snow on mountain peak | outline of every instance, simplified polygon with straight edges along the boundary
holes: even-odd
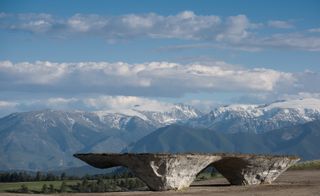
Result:
[[[215,109],[215,111],[220,113],[229,111],[240,112],[254,112],[258,110],[269,111],[267,110],[278,109],[290,109],[301,110],[301,111],[306,109],[313,110],[319,110],[320,112],[320,99],[310,98],[304,98],[306,99],[289,100],[277,101],[270,104],[259,105],[247,104],[233,104],[219,107]],[[284,110],[284,112],[287,111],[288,113],[288,110]]]
[[[256,133],[260,133],[287,126],[308,122],[315,120],[320,119],[320,99],[310,98],[305,99],[280,101],[269,104],[261,105],[253,105],[235,104],[216,108],[209,113],[201,117],[190,122],[194,126],[198,126],[216,129],[234,133],[240,131],[244,132],[248,131],[252,131]]]
[[[132,108],[128,109],[117,109],[102,111],[95,111],[94,113],[99,117],[100,121],[104,122],[109,121],[107,122],[113,121],[114,127],[119,127],[119,125],[121,118],[126,118],[137,117],[158,127],[166,125],[180,121],[183,121],[192,118],[198,117],[200,113],[195,109],[190,106],[185,105],[181,104],[162,104],[159,106],[154,105],[153,107],[147,107],[151,105],[149,103],[148,106],[140,105],[136,105]],[[118,114],[117,118],[113,117]]]
[[[258,105],[242,104],[233,104],[229,105],[220,107],[221,110],[226,110],[226,111],[230,110],[243,111],[255,109]]]
[[[112,115],[116,114],[122,116],[126,116],[131,117],[136,116],[144,120],[148,120],[146,116],[135,110],[129,109],[119,109],[115,110],[116,109],[112,110],[98,111],[92,112],[95,113],[102,122],[106,115]]]
[[[138,105],[134,105],[131,109],[139,111],[143,111],[158,112],[164,112],[171,111],[175,106],[174,104],[168,103],[156,102],[154,103],[142,104]]]

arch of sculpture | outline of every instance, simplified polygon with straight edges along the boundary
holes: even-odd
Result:
[[[114,153],[89,153],[85,154],[75,154],[74,156],[97,168],[107,168],[119,166],[123,166],[128,168],[152,190],[156,191],[173,190],[178,190],[189,187],[196,177],[197,174],[205,168],[211,165],[217,170],[233,185],[248,185],[266,183],[270,183],[275,180],[278,176],[288,168],[299,160],[299,158],[294,156],[277,156],[263,155],[241,154],[224,154],[190,153],[175,154],[155,153],[126,153],[122,154]]]

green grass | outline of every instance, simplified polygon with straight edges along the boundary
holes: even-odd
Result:
[[[222,176],[221,174],[217,173],[213,175],[212,176],[210,172],[203,172],[199,174],[198,174],[196,179],[195,181],[209,180],[210,179],[217,178],[221,178]]]
[[[289,170],[311,170],[320,169],[320,160],[312,160],[314,161],[309,161],[301,162],[297,163],[289,168]]]
[[[47,184],[48,187],[51,183],[53,185],[55,189],[59,190],[62,183],[62,181],[39,181],[35,182],[22,182],[4,183],[0,183],[0,192],[9,192],[20,189],[22,184],[26,185],[31,192],[37,192],[41,191],[43,185],[46,184]],[[81,181],[78,180],[72,180],[68,181],[65,181],[67,185],[74,185]]]
[[[42,187],[45,183],[46,184],[48,188],[51,183],[53,185],[55,190],[59,191],[62,183],[64,181],[36,181],[32,182],[16,182],[4,183],[0,183],[0,193],[3,192],[15,192],[20,189],[23,184],[29,189],[29,192],[33,193],[37,193],[41,192]],[[67,188],[66,192],[73,192],[75,191],[71,189],[70,186],[75,185],[82,182],[81,180],[65,180]],[[125,178],[119,178],[115,180],[118,181],[125,180]],[[112,179],[104,179],[105,182],[112,181]],[[136,178],[127,178],[127,180],[134,179]],[[91,181],[90,179],[89,182]]]

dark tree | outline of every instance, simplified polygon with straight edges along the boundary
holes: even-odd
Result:
[[[43,193],[48,193],[48,191],[49,193],[48,188],[46,184],[43,184],[41,191]]]
[[[24,184],[22,184],[19,192],[24,193],[28,193],[29,191],[28,187]]]
[[[49,193],[55,193],[56,192],[54,188],[53,184],[50,184],[49,187]]]

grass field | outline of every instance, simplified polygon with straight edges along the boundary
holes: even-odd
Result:
[[[57,192],[56,190],[57,193],[60,189],[62,182],[63,181],[37,181],[33,182],[20,182],[4,183],[0,183],[0,193],[3,192],[15,192],[20,189],[22,185],[24,185],[28,188],[31,193],[40,193],[44,184],[45,184],[49,187],[50,184],[52,184],[55,190],[56,188]],[[209,173],[208,172],[204,172],[200,174],[197,177],[196,181],[200,181],[205,180],[222,177],[219,173],[213,176]],[[67,192],[73,192],[73,190],[71,190],[69,186],[72,185],[76,185],[77,183],[81,183],[81,180],[68,180],[70,181],[65,181],[68,188],[67,187]],[[109,181],[107,178],[105,181]],[[122,179],[117,179],[120,180]]]
[[[0,183],[0,193],[3,192],[12,192],[17,190],[20,189],[23,184],[27,186],[30,192],[37,193],[41,191],[43,185],[45,184],[49,187],[51,183],[57,191],[61,188],[62,181],[37,181],[35,182],[22,182],[4,183]],[[298,163],[289,168],[289,170],[312,170],[316,169],[319,170],[320,168],[320,160],[315,160],[311,161],[307,161]],[[201,173],[197,176],[196,181],[200,181],[212,179],[217,178],[222,178],[221,174],[216,173],[218,174],[212,176],[211,173],[207,172],[202,172],[204,173]],[[67,187],[67,192],[72,192],[72,191],[69,187],[69,186],[74,185],[81,182],[80,180],[67,180],[66,182],[68,189]]]
[[[4,183],[0,183],[0,192],[12,192],[12,191],[20,189],[22,184],[26,185],[31,192],[40,192],[42,188],[42,187],[45,183],[48,187],[51,183],[53,185],[55,189],[59,190],[62,183],[62,181],[39,181],[35,182],[22,182]],[[74,185],[81,181],[78,180],[74,180],[70,181],[65,181],[67,185]]]
[[[196,177],[195,181],[210,180],[208,179],[221,178],[222,176],[222,175],[218,173],[216,173],[213,175],[212,176],[210,172],[203,172],[199,174],[198,173],[197,179]]]
[[[310,161],[300,162],[296,164],[289,168],[289,170],[307,170],[316,169],[320,169],[320,160],[314,160]]]

